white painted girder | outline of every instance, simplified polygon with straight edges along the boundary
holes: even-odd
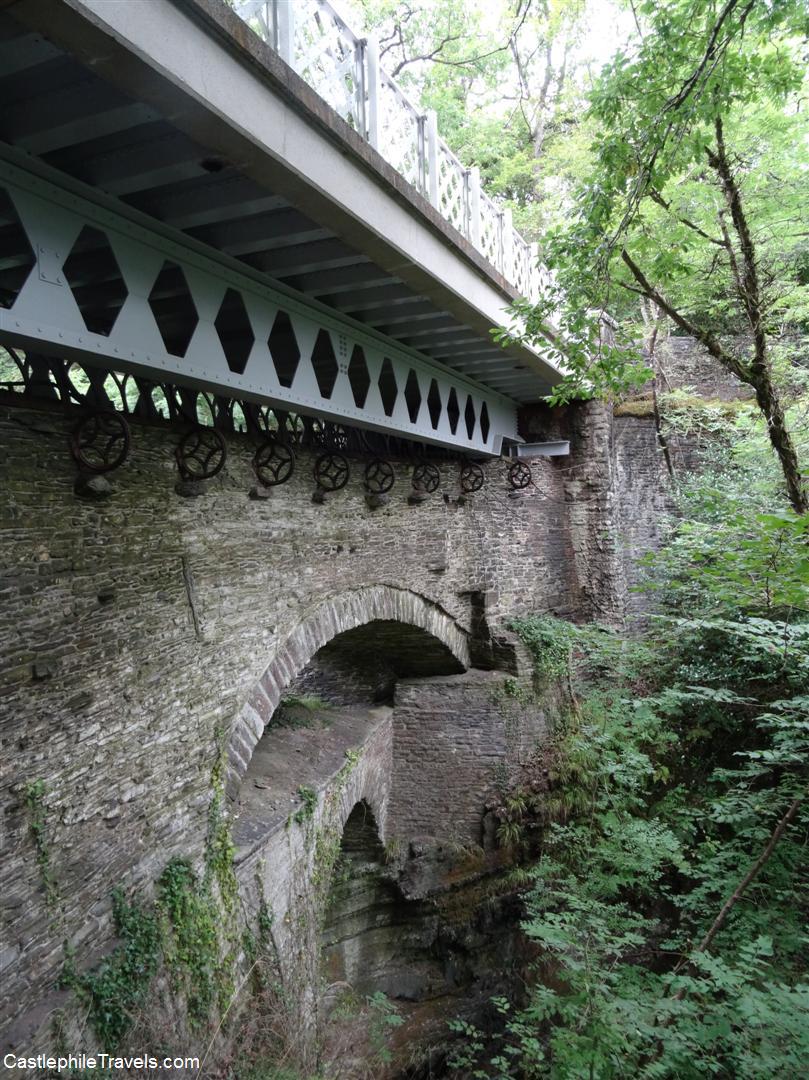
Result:
[[[8,193],[38,261],[9,310],[0,309],[0,341],[140,374],[155,381],[187,384],[230,396],[478,454],[499,454],[504,439],[516,439],[515,403],[475,381],[467,379],[323,306],[257,280],[222,256],[179,233],[174,236],[132,211],[125,215],[80,193],[77,182],[65,187],[27,169],[18,162],[0,160],[0,187]],[[85,225],[101,230],[108,240],[126,286],[126,298],[109,335],[89,332],[64,272],[64,264]],[[182,268],[199,318],[184,357],[168,353],[147,299],[166,261]],[[227,289],[237,290],[247,310],[254,340],[243,374],[230,369],[215,324]],[[267,340],[280,310],[290,317],[301,359],[291,388],[281,387]],[[338,366],[336,382],[329,396],[321,394],[312,362],[313,349],[320,330],[328,331]],[[348,367],[355,345],[362,348],[371,383],[363,408],[357,408],[348,377]],[[391,416],[386,415],[378,381],[385,358],[391,362],[399,392]],[[404,392],[410,371],[415,372],[422,401],[417,416],[411,421]],[[434,427],[427,404],[432,380],[436,380],[443,408]],[[454,389],[460,418],[453,433],[446,405]],[[468,436],[464,415],[470,398],[476,415],[473,433]],[[488,415],[489,432],[480,430],[483,403]]]

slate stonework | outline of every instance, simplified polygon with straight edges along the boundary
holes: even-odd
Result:
[[[570,458],[534,463],[536,488],[526,498],[509,498],[503,461],[486,464],[487,487],[458,506],[457,464],[442,465],[442,491],[418,505],[408,505],[410,465],[397,463],[397,483],[386,506],[372,510],[365,503],[358,464],[346,490],[313,504],[312,455],[302,452],[293,480],[266,499],[250,500],[252,445],[246,437],[230,436],[228,465],[199,498],[178,497],[173,449],[181,433],[168,427],[133,426],[133,456],[108,478],[113,492],[101,502],[75,494],[76,473],[66,447],[73,415],[13,406],[0,406],[2,458],[2,715],[0,722],[2,865],[0,872],[0,1009],[4,1044],[24,1045],[66,995],[55,988],[66,939],[74,945],[80,969],[111,948],[110,891],[116,885],[147,892],[172,855],[201,856],[218,732],[233,744],[232,764],[242,770],[275,702],[329,635],[372,618],[408,620],[437,636],[464,665],[505,666],[514,656],[503,629],[510,616],[546,611],[573,617],[620,617],[623,569],[607,537],[616,507],[597,461],[604,438],[583,415]],[[45,840],[59,899],[55,911],[48,908],[24,804],[26,784],[44,780]]]

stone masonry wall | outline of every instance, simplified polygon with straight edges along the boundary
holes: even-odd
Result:
[[[615,411],[610,440],[610,458],[617,509],[615,537],[623,568],[623,577],[627,587],[626,612],[632,618],[642,617],[648,603],[645,594],[635,589],[643,577],[638,562],[644,555],[659,549],[675,508],[672,483],[657,435],[652,411],[651,385],[641,391],[639,400],[619,406]],[[666,392],[681,390],[692,396],[713,401],[730,401],[752,397],[752,391],[713,360],[694,339],[686,337],[668,337],[659,342],[656,352],[656,388],[664,410]],[[697,439],[669,432],[667,438],[670,455],[677,473],[683,475],[700,467],[701,448]],[[750,346],[742,338],[731,343],[741,351]]]
[[[474,626],[496,633],[510,616],[545,610],[585,617],[614,603],[610,567],[595,574],[603,522],[597,499],[588,514],[574,520],[564,474],[553,461],[534,464],[538,495],[509,499],[503,462],[487,464],[487,486],[458,506],[456,465],[443,466],[442,491],[418,507],[407,504],[409,466],[398,466],[399,480],[387,506],[371,511],[364,501],[358,462],[348,487],[319,506],[312,502],[311,455],[303,453],[292,481],[263,501],[250,500],[252,446],[246,437],[231,436],[228,465],[199,498],[178,497],[173,450],[181,432],[169,428],[134,426],[132,458],[111,477],[114,495],[98,503],[77,498],[67,440],[75,414],[0,406],[2,561],[0,767],[0,1020],[3,1045],[30,1046],[32,1035],[67,995],[55,987],[67,939],[82,970],[111,948],[111,887],[148,892],[167,861],[176,854],[201,858],[217,742],[225,741],[259,680],[289,635],[314,611],[347,605],[363,591],[383,598],[380,610],[399,609],[384,596],[412,596],[402,609],[421,607],[466,638]],[[49,906],[26,807],[26,789],[42,780],[43,854],[56,891]]]
[[[614,467],[620,512],[620,532],[618,538],[627,586],[627,612],[633,616],[642,616],[646,603],[644,595],[632,589],[641,579],[637,564],[639,559],[660,547],[669,517],[673,510],[672,490],[663,454],[659,446],[653,417],[621,417],[615,417],[613,441]]]
[[[389,831],[405,842],[416,836],[436,837],[465,844],[483,844],[483,816],[499,792],[507,791],[536,744],[547,731],[547,719],[536,706],[524,707],[520,701],[518,683],[499,672],[471,671],[463,675],[401,681],[397,684],[393,717],[393,769]]]

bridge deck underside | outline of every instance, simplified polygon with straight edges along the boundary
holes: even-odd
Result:
[[[272,280],[459,373],[468,376],[517,401],[535,400],[546,389],[517,353],[503,353],[479,328],[470,327],[381,267],[321,221],[315,221],[286,198],[251,179],[239,168],[181,130],[151,105],[128,96],[39,32],[13,18],[26,5],[14,5],[0,15],[0,140],[194,240],[235,259]],[[168,278],[162,282],[160,301],[168,319],[180,320],[183,300],[182,281]],[[82,267],[92,276],[94,253],[88,248]]]

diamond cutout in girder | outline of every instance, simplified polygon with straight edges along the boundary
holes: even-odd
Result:
[[[228,287],[214,323],[218,335],[230,370],[238,374],[243,374],[255,340],[248,314],[240,292]]]
[[[165,261],[149,294],[148,301],[167,352],[173,356],[184,357],[199,320],[197,311],[184,272],[180,266],[172,262]]]
[[[446,409],[451,431],[453,435],[456,433],[460,416],[460,411],[456,391],[453,386],[449,393]]]
[[[431,381],[427,399],[428,409],[432,426],[434,430],[438,428],[442,409],[441,395],[438,386],[437,381],[433,378]]]
[[[321,329],[318,333],[311,359],[312,366],[321,396],[325,399],[329,399],[333,391],[339,370],[330,335],[327,330]]]
[[[474,404],[471,396],[467,396],[467,400],[464,415],[467,434],[470,440],[473,438],[476,419]]]
[[[371,381],[363,351],[360,346],[354,346],[348,368],[348,377],[353,397],[357,408],[364,408]]]
[[[10,196],[4,189],[0,189],[0,266],[0,307],[8,309],[12,307],[36,262],[36,257]]]
[[[398,395],[398,388],[392,363],[388,358],[384,358],[379,377],[378,384],[385,414],[387,416],[392,416]]]
[[[275,319],[269,336],[268,343],[279,383],[284,388],[291,388],[293,383],[300,359],[300,352],[291,322],[287,312],[279,311]]]
[[[64,273],[88,331],[105,336],[110,334],[120,311],[128,295],[128,291],[110,243],[105,233],[93,226],[84,226],[63,266]]]
[[[482,440],[485,445],[488,441],[490,428],[490,423],[487,405],[484,401],[481,406],[480,421],[480,425]]]
[[[407,379],[404,394],[411,423],[416,424],[421,407],[422,401],[422,397],[416,373],[411,368]]]

